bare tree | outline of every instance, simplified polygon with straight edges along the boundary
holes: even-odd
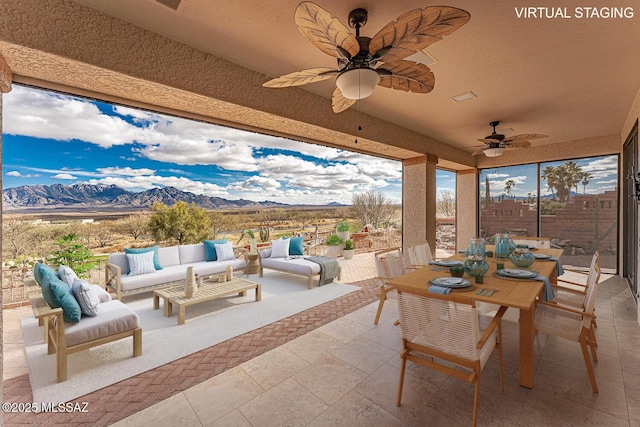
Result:
[[[452,192],[448,190],[443,190],[440,194],[437,199],[436,205],[437,211],[441,214],[446,217],[450,217],[455,216],[456,209],[455,198]]]
[[[119,221],[118,230],[121,234],[125,235],[129,235],[136,240],[141,237],[148,233],[148,228],[150,217],[148,213],[143,212],[139,212],[128,216]]]
[[[224,214],[220,212],[209,212],[210,224],[210,233],[213,238],[217,236],[222,233],[236,231],[242,227],[239,222],[237,217],[233,215]]]
[[[32,221],[24,221],[13,218],[5,218],[2,223],[2,235],[4,258],[13,259],[20,255],[26,255],[32,251],[31,241],[30,237],[36,226]]]
[[[351,208],[352,216],[361,222],[363,225],[370,224],[375,228],[379,228],[380,225],[390,222],[393,218],[395,213],[395,209],[388,198],[380,192],[375,190],[370,190],[362,193],[357,193],[352,196],[352,204]]]

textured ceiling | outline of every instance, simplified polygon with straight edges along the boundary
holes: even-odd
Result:
[[[486,2],[462,0],[441,2],[467,10],[472,15],[469,23],[427,49],[437,62],[430,66],[436,77],[435,89],[430,94],[414,94],[378,87],[372,96],[360,102],[357,108],[362,113],[470,153],[478,139],[491,133],[488,123],[494,120],[503,121],[499,128],[511,128],[506,134],[541,133],[550,137],[535,142],[535,146],[564,143],[563,156],[583,155],[584,144],[573,144],[569,141],[596,140],[600,137],[617,138],[640,86],[640,57],[637,53],[637,42],[640,38],[640,17],[607,19],[577,19],[575,8],[585,6],[583,1],[565,0],[562,5],[571,19],[518,18],[514,2],[505,0]],[[153,0],[76,0],[76,2],[267,76],[276,76],[311,67],[335,67],[335,59],[319,51],[297,30],[293,15],[299,0],[250,0],[234,1],[182,0],[176,11]],[[360,6],[369,10],[369,21],[362,30],[363,35],[372,36],[386,24],[405,12],[431,5],[423,1],[355,1],[317,0],[317,4],[329,11],[346,25],[349,11]],[[334,81],[330,80],[303,86],[303,89],[326,99],[326,109],[330,112]],[[471,90],[479,97],[456,104],[450,97]],[[390,150],[386,155],[403,159],[412,155],[412,150],[404,152]],[[371,146],[361,150],[374,152],[379,149],[373,141]],[[449,160],[470,164],[459,160],[454,149]],[[606,7],[627,6],[613,0]],[[437,153],[441,159],[446,159],[448,152]],[[296,136],[303,140],[302,132],[295,132]],[[514,151],[507,153],[517,161]],[[293,89],[268,89],[274,91]]]

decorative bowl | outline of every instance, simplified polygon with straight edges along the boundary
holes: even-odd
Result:
[[[530,266],[535,262],[535,258],[528,249],[522,248],[516,248],[509,257],[512,263],[517,267],[526,268]]]
[[[489,269],[489,266],[484,257],[476,255],[471,255],[467,257],[464,263],[464,267],[466,272],[471,276],[476,277],[485,275]]]

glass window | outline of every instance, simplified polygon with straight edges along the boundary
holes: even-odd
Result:
[[[588,268],[593,254],[597,249],[600,253],[600,268],[617,269],[618,206],[618,156],[604,156],[540,164],[541,220],[541,235],[551,237],[553,242],[564,249],[563,263]]]
[[[455,172],[438,169],[436,171],[436,185],[437,189],[436,206],[436,254],[438,258],[449,256],[455,254],[456,234],[455,224],[456,210],[456,176]]]
[[[538,195],[537,164],[487,169],[481,171],[479,180],[480,224],[481,236],[488,237],[500,233],[508,232],[515,235],[526,236],[538,236]]]
[[[616,272],[617,265],[618,209],[618,156],[613,155],[481,170],[479,180],[480,228],[482,236],[488,237],[499,233],[508,232],[514,235],[549,237],[553,246],[563,249],[562,263],[568,266],[588,268],[593,254],[597,249],[600,253],[600,267]]]

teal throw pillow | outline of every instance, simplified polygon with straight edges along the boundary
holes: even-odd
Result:
[[[44,267],[41,271],[41,278],[42,282],[41,285],[42,293],[43,297],[47,303],[50,307],[54,308],[61,307],[56,304],[56,300],[52,290],[49,285],[50,280],[55,279],[59,279],[56,272],[51,268],[44,269]]]
[[[53,304],[51,304],[51,308],[56,308],[61,307],[63,311],[63,317],[66,322],[75,323],[79,323],[82,314],[81,309],[69,286],[63,281],[56,276],[47,277],[45,281],[47,287],[49,288],[53,295]]]
[[[294,237],[290,239],[289,250],[289,255],[304,255],[304,237]]]
[[[203,245],[204,245],[206,261],[217,261],[217,255],[215,247],[215,244],[223,244],[227,243],[227,238],[216,240],[203,240]]]
[[[160,265],[158,250],[159,252],[159,244],[154,246],[145,248],[125,248],[125,254],[137,254],[144,253],[152,251],[154,252],[153,261],[155,270],[162,270],[163,268],[161,264]],[[126,273],[128,274],[130,272],[130,268],[128,268]]]
[[[45,264],[40,263],[36,263],[34,267],[34,277],[37,283],[41,286],[42,286],[43,280],[45,273],[50,273],[55,272],[55,270],[47,265]]]

